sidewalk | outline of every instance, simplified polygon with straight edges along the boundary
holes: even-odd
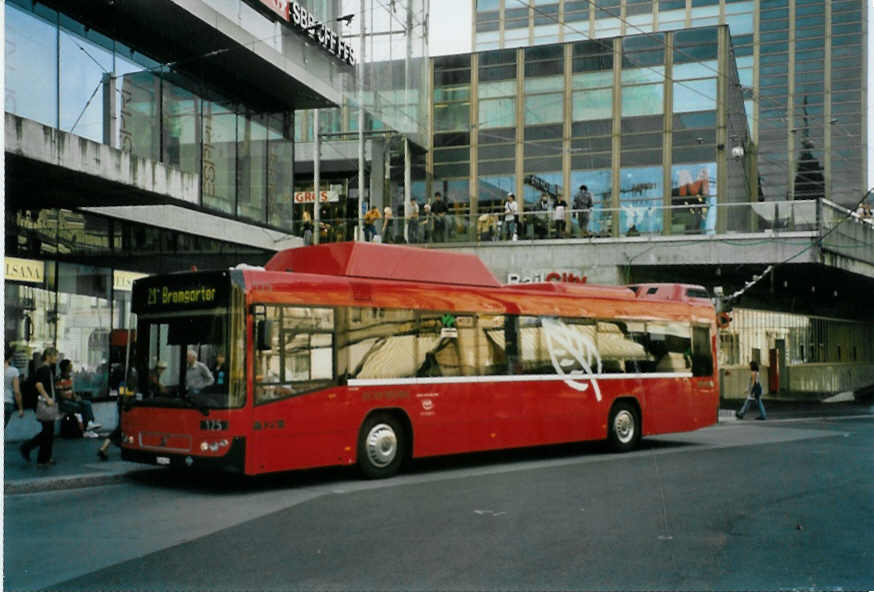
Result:
[[[10,494],[87,487],[118,482],[124,479],[126,475],[137,472],[160,470],[149,466],[122,461],[120,457],[120,448],[110,444],[108,461],[101,461],[97,455],[97,450],[103,441],[106,432],[102,432],[100,439],[71,439],[55,437],[52,453],[57,464],[44,468],[36,466],[37,449],[30,452],[31,462],[27,463],[20,454],[19,447],[20,442],[6,442],[4,448],[4,494]]]
[[[100,461],[96,452],[108,432],[103,430],[99,439],[71,439],[56,437],[53,450],[56,464],[44,469],[36,466],[37,450],[31,451],[31,463],[26,463],[19,453],[19,442],[6,442],[5,447],[4,469],[5,473],[4,492],[8,494],[78,488],[121,482],[129,474],[166,470],[162,468],[121,461],[119,448],[111,444],[109,450],[110,461]],[[874,415],[874,404],[867,402],[840,401],[835,403],[770,401],[766,399],[765,404],[769,420],[778,420],[820,417],[835,417],[853,415]],[[737,424],[753,420],[759,413],[754,406],[743,421],[738,421],[733,414],[742,404],[742,399],[721,400],[719,415],[719,424]],[[33,434],[38,430],[38,426],[34,426]]]

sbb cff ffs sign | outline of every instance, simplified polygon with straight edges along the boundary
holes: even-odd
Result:
[[[311,12],[294,0],[261,0],[261,3],[301,32],[316,40],[322,48],[345,63],[351,65],[355,64],[354,52],[351,46],[340,38],[339,34],[329,29]]]

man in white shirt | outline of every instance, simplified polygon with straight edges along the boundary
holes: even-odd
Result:
[[[205,364],[197,360],[197,353],[193,350],[188,350],[187,355],[187,364],[185,381],[187,390],[195,394],[214,383],[214,379],[212,374]]]
[[[505,204],[505,215],[504,219],[505,235],[508,240],[517,240],[516,217],[518,213],[518,205],[515,200],[515,196],[512,192],[508,194]]]

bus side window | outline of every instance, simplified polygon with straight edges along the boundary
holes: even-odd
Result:
[[[692,370],[693,376],[713,376],[713,363],[710,339],[710,332],[708,327],[701,327],[693,326],[692,351]]]

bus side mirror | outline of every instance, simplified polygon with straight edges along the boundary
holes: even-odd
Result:
[[[264,319],[257,321],[256,330],[256,346],[258,351],[266,351],[272,349],[273,325],[273,321]]]

